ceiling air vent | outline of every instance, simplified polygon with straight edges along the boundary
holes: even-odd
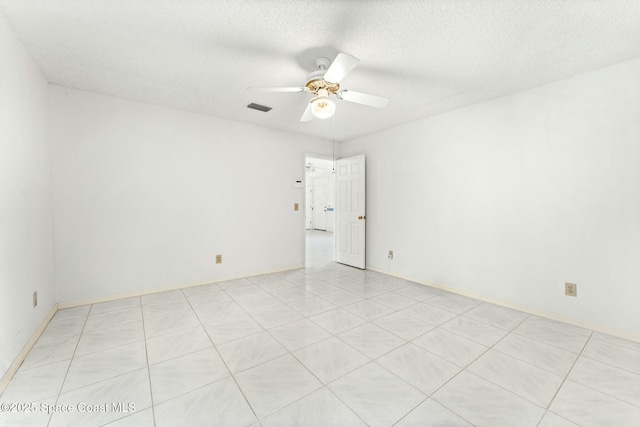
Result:
[[[248,108],[264,112],[267,112],[271,110],[273,108],[271,107],[270,107],[254,103],[250,103],[247,107]]]

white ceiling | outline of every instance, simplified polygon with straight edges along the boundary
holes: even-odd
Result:
[[[557,80],[640,56],[640,0],[366,0],[289,0],[134,0],[0,0],[0,5],[19,36],[51,83],[325,138],[333,138],[333,119],[298,122],[311,94],[247,92],[248,86],[302,86],[318,55],[333,59],[339,51],[359,57],[361,64],[341,83],[343,88],[385,96],[392,100],[383,111],[338,100],[335,118],[335,139],[341,141]],[[274,107],[268,114],[245,108],[250,101]]]

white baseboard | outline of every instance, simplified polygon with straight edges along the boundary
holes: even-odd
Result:
[[[586,321],[570,317],[557,313],[534,308],[502,300],[484,295],[457,289],[452,287],[432,282],[424,281],[387,271],[371,266],[367,266],[366,268],[373,271],[428,286],[444,290],[453,293],[491,303],[497,305],[545,318],[558,321],[583,328],[635,342],[640,343],[640,335],[599,324]]]
[[[25,345],[22,350],[4,375],[0,381],[0,394],[2,394],[11,380],[22,364],[50,321],[58,310],[58,307],[55,303],[54,305],[30,339]]]
[[[219,282],[244,278],[260,275],[276,273],[297,269],[304,268],[304,265],[299,265],[297,266],[287,267],[285,268],[235,276],[225,277],[179,285],[129,292],[127,293],[113,294],[105,296],[66,302],[58,304],[58,309],[65,309],[85,305],[111,301],[126,298],[153,294],[163,292],[182,289]]]

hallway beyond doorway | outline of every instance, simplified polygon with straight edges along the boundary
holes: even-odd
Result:
[[[318,267],[323,268],[334,262],[334,245],[333,234],[332,232],[313,230],[306,230],[306,267]]]

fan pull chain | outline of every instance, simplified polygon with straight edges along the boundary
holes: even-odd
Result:
[[[336,163],[335,154],[335,113],[332,118],[333,127],[332,144],[332,173],[335,173],[335,161]]]

